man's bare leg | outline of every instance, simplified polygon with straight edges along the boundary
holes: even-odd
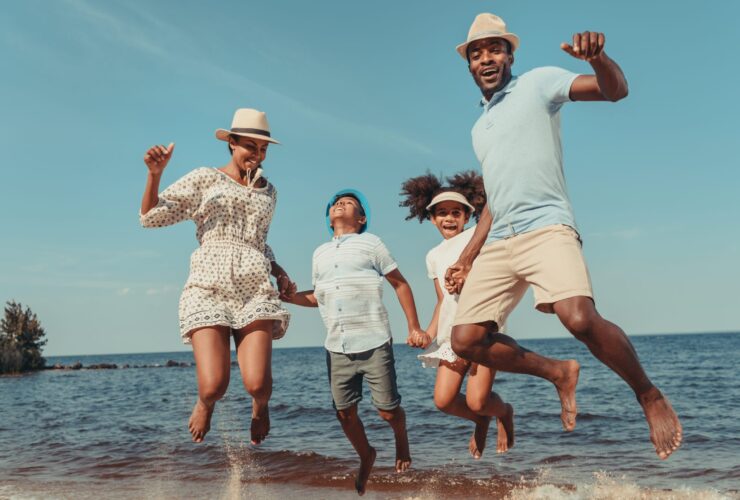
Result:
[[[355,482],[355,487],[359,495],[364,495],[368,479],[373,467],[376,457],[376,450],[369,443],[367,439],[363,424],[357,412],[357,406],[356,404],[348,408],[336,411],[336,414],[344,432],[360,458],[361,462]]]
[[[643,409],[650,429],[650,437],[660,458],[665,459],[680,446],[682,439],[682,429],[679,419],[669,402],[652,383],[644,371],[634,347],[622,329],[601,317],[590,298],[581,296],[562,300],[553,304],[553,309],[563,324],[575,337],[586,345],[594,356],[620,376],[633,390],[639,403]]]
[[[452,349],[460,356],[498,371],[527,374],[546,379],[555,385],[561,402],[561,420],[565,431],[571,431],[575,428],[577,411],[575,394],[580,367],[576,360],[567,360],[563,361],[545,357],[523,348],[512,338],[504,334],[498,333],[496,323],[491,321],[482,323],[459,325],[453,327],[452,336]]]

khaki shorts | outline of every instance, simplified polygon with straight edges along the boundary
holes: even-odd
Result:
[[[499,325],[505,324],[507,317],[519,302],[529,286],[533,288],[536,308],[542,312],[553,313],[553,302],[578,296],[593,297],[589,273],[581,249],[581,243],[578,233],[571,227],[561,224],[548,226],[529,232],[520,234],[485,245],[474,262],[459,298],[458,307],[454,325],[469,324],[494,321]]]

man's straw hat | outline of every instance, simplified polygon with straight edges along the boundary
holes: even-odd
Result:
[[[221,129],[217,129],[215,133],[217,139],[224,141],[228,141],[230,135],[244,136],[267,141],[272,143],[281,144],[271,137],[269,124],[265,113],[256,109],[246,108],[241,108],[235,112],[230,130]]]
[[[501,18],[493,14],[487,13],[482,13],[477,15],[470,28],[466,42],[457,46],[456,50],[463,58],[467,60],[467,48],[470,43],[476,40],[487,38],[501,38],[506,40],[511,44],[512,52],[518,48],[519,44],[519,39],[517,35],[507,32],[506,24]]]

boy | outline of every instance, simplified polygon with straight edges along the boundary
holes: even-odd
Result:
[[[362,378],[366,379],[371,390],[373,403],[382,418],[392,426],[396,443],[396,472],[406,471],[411,463],[404,411],[400,405],[401,398],[397,389],[391,333],[386,310],[382,303],[383,276],[387,279],[395,290],[407,320],[409,333],[407,344],[418,347],[428,342],[426,333],[420,328],[412,291],[386,247],[378,237],[367,232],[369,207],[363,195],[356,190],[346,189],[334,195],[327,206],[326,218],[333,239],[315,249],[312,261],[312,279],[314,290],[299,292],[287,300],[291,303],[307,307],[318,307],[328,331],[325,343],[327,364],[334,406],[343,431],[360,457],[361,462],[355,485],[358,493],[362,496],[377,453],[368,442],[363,425],[357,413],[357,404],[362,398]]]

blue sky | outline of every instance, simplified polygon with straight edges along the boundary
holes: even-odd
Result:
[[[625,1],[615,4],[582,1],[416,2],[277,1],[253,2],[29,0],[4,4],[0,25],[0,54],[4,66],[0,87],[0,211],[4,215],[0,256],[0,300],[17,299],[37,312],[48,333],[47,355],[182,350],[177,329],[177,300],[188,271],[188,257],[197,244],[192,223],[154,231],[139,227],[137,213],[146,173],[141,157],[150,144],[176,142],[178,147],[162,181],[168,184],[198,165],[220,166],[228,161],[225,145],[212,136],[215,128],[228,127],[236,107],[255,107],[267,111],[274,134],[284,144],[269,150],[265,173],[280,191],[269,240],[280,261],[302,288],[309,288],[311,251],[327,238],[322,212],[328,195],[343,187],[361,188],[372,202],[374,232],[384,239],[414,289],[423,323],[429,320],[435,295],[424,269],[424,255],[440,238],[432,225],[404,221],[398,195],[401,181],[429,170],[447,174],[478,167],[470,145],[470,127],[478,115],[479,93],[454,47],[464,40],[473,17],[482,10],[500,14],[522,41],[514,66],[515,74],[541,65],[556,65],[581,73],[591,68],[558,49],[577,30],[605,31],[607,52],[622,66],[630,85],[630,97],[619,103],[575,103],[564,106],[562,119],[566,175],[594,285],[599,311],[631,334],[740,330],[736,303],[740,294],[740,170],[737,90],[740,2]],[[535,312],[528,295],[509,321],[509,332],[519,339],[567,336],[555,317]],[[317,311],[290,307],[294,314],[289,334],[275,346],[321,345],[325,333]],[[405,322],[390,286],[385,294],[396,341],[405,339]]]

